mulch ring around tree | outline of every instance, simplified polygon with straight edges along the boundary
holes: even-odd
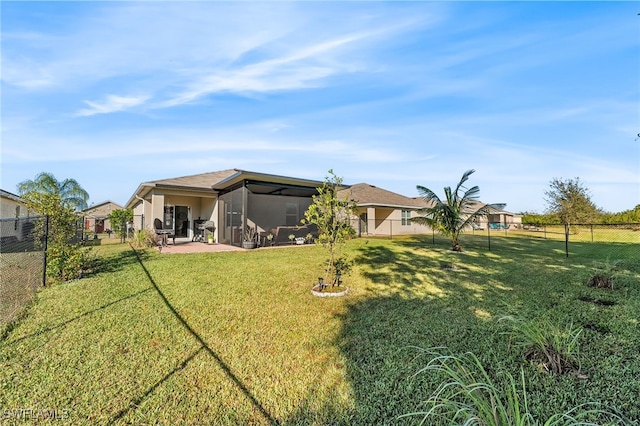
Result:
[[[331,285],[322,287],[319,285],[315,285],[312,289],[312,295],[319,297],[339,297],[347,295],[349,291],[348,287],[338,286],[333,286]]]

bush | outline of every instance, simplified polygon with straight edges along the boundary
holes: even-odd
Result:
[[[136,248],[145,248],[152,247],[156,245],[156,237],[155,233],[146,229],[136,231],[130,240],[130,243]]]
[[[94,257],[88,248],[81,248],[76,245],[51,246],[47,252],[47,275],[59,281],[66,281],[82,277],[83,273],[89,270],[94,260]]]

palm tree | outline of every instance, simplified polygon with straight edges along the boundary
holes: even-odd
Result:
[[[86,208],[89,195],[80,185],[75,179],[66,179],[63,181],[58,181],[52,173],[42,172],[36,176],[35,180],[26,180],[18,184],[18,193],[22,196],[33,194],[51,195],[59,198],[63,206],[71,208],[75,210],[81,210]]]
[[[459,243],[459,234],[465,229],[470,227],[478,218],[486,216],[491,213],[504,208],[505,204],[482,204],[478,201],[480,188],[476,186],[468,189],[463,186],[470,175],[476,171],[472,169],[465,172],[453,192],[450,187],[444,187],[445,201],[441,200],[435,192],[418,184],[417,189],[427,204],[433,206],[419,210],[421,217],[412,218],[411,220],[417,223],[429,226],[434,229],[451,238],[453,251],[461,251]]]

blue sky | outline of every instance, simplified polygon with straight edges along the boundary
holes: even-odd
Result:
[[[465,170],[476,169],[469,182],[480,187],[483,202],[507,202],[507,211],[545,211],[544,192],[553,178],[579,178],[590,189],[594,203],[608,211],[627,210],[640,203],[640,97],[640,7],[634,2],[155,2],[1,2],[2,78],[1,188],[15,193],[17,183],[47,170],[59,179],[74,178],[89,192],[93,203],[109,200],[124,204],[141,182],[232,168],[321,180],[331,168],[349,184],[365,182],[408,196],[417,196],[416,185],[426,186],[441,194],[444,186],[455,185]]]

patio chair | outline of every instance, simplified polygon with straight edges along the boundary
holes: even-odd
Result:
[[[161,245],[166,247],[167,243],[168,237],[172,237],[173,245],[175,245],[175,233],[173,229],[164,229],[162,221],[157,217],[154,221],[154,227],[156,235],[161,236]]]

